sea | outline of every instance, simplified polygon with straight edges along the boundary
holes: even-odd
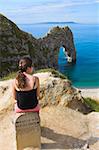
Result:
[[[77,87],[78,88],[99,88],[99,25],[97,24],[88,24],[70,23],[59,23],[61,24],[53,23],[45,23],[39,24],[39,23],[37,24],[19,24],[18,27],[23,30],[27,32],[32,34],[34,37],[39,38],[45,36],[50,29],[58,25],[58,26],[63,27],[68,26],[72,31],[74,39],[75,49],[76,47],[77,59],[76,64],[68,64],[66,58],[66,57],[63,51],[63,47],[60,48],[58,58],[58,70],[69,78],[72,82],[73,86]]]

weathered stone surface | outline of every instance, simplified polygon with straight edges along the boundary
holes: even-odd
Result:
[[[42,108],[46,106],[60,106],[69,107],[77,111],[83,112],[84,113],[88,113],[86,112],[86,108],[85,106],[82,102],[82,97],[80,93],[73,87],[72,88],[71,82],[67,79],[62,79],[58,77],[54,77],[54,76],[55,75],[50,72],[46,72],[44,73],[40,73],[34,74],[39,77],[40,81],[40,104]],[[12,95],[12,84],[13,80],[10,80],[6,81],[1,81],[0,84],[0,111],[6,109],[11,106],[13,106],[14,100],[13,102]]]
[[[81,101],[81,97],[76,89],[72,87],[70,81],[66,79],[56,78],[53,76],[51,72],[46,72],[48,73],[39,73],[35,75],[38,76],[40,80],[41,96],[40,103],[42,107],[40,111],[41,123],[41,140],[42,146],[41,144],[41,149],[54,149],[58,150],[62,149],[75,150],[98,150],[99,148],[99,113],[93,112],[87,115],[85,115],[79,112],[75,109],[73,110],[67,107],[70,102],[75,101],[73,102],[78,101],[78,103],[76,103],[77,107],[79,106],[79,101]],[[0,147],[4,149],[5,150],[11,150],[11,149],[15,150],[15,133],[13,120],[15,116],[12,107],[13,104],[11,88],[12,80],[8,80],[10,81],[1,81],[0,84]]]
[[[1,77],[12,71],[14,71],[18,68],[17,67],[16,65],[21,56],[25,56],[28,55],[32,57],[35,68],[35,69],[46,68],[56,68],[57,70],[58,62],[58,55],[60,47],[62,47],[62,45],[65,49],[65,51],[68,56],[68,61],[72,60],[72,62],[75,62],[76,60],[76,53],[74,44],[73,37],[71,30],[67,27],[62,28],[58,27],[55,27],[49,31],[45,37],[38,39],[37,39],[30,34],[26,33],[21,30],[11,21],[2,15],[0,13],[0,77]]]

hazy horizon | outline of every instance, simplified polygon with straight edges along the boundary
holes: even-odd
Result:
[[[28,0],[30,1],[22,0],[21,1],[15,0],[0,0],[0,13],[1,13],[8,18],[17,24],[31,24],[45,22],[75,22],[82,23],[95,24],[99,24],[99,0],[85,0],[87,1],[79,0],[39,0]]]

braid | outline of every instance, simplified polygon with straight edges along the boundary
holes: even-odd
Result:
[[[25,88],[26,86],[26,77],[24,73],[20,71],[19,70],[16,78],[18,82],[18,88]]]
[[[24,73],[25,71],[26,73],[27,68],[32,66],[32,60],[28,57],[23,57],[19,62],[19,70],[16,78],[18,82],[18,86],[17,84],[18,88],[25,88],[27,84],[26,81],[26,77]]]

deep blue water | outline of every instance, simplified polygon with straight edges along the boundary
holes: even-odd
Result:
[[[94,88],[99,87],[99,25],[81,24],[64,24],[60,25],[59,23],[59,26],[69,26],[73,33],[74,38],[75,46],[77,53],[77,61],[75,65],[68,65],[66,61],[65,56],[63,52],[63,48],[60,48],[59,57],[59,71],[60,71],[69,77],[70,80],[72,80],[73,85],[77,87],[84,88]],[[21,29],[30,33],[37,38],[44,36],[48,31],[51,27],[56,26],[56,24],[33,24],[29,25],[18,25]]]

